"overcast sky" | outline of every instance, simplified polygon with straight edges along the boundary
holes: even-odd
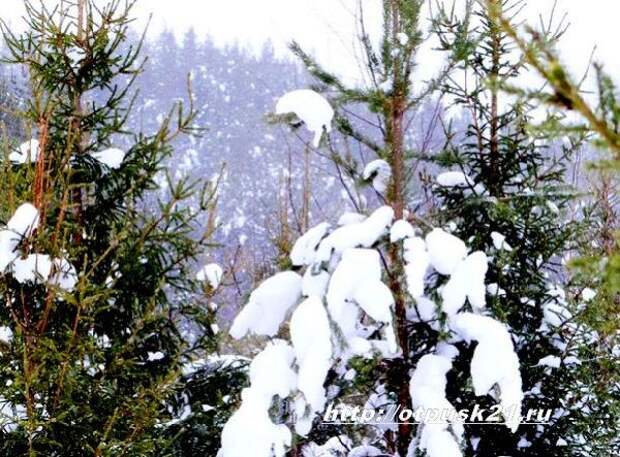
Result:
[[[286,44],[294,39],[316,54],[320,61],[349,76],[355,71],[355,50],[352,37],[355,30],[355,16],[360,0],[138,0],[136,12],[140,25],[144,24],[149,14],[153,15],[150,33],[156,33],[164,27],[170,27],[180,34],[189,27],[193,27],[200,36],[208,34],[219,44],[238,42],[254,49],[260,49],[265,40],[270,39],[280,53],[286,53]],[[558,11],[567,13],[571,26],[564,39],[561,47],[563,59],[576,72],[584,72],[593,47],[597,46],[596,56],[620,80],[617,21],[620,14],[620,0],[558,0]],[[23,0],[2,0],[1,16],[10,19],[17,29],[24,10]],[[548,14],[555,0],[530,0],[524,16],[531,21],[537,20],[538,14]],[[361,0],[370,27],[378,27],[380,23],[380,0]],[[434,57],[420,58],[422,73],[432,74]],[[56,0],[45,0],[47,4]]]

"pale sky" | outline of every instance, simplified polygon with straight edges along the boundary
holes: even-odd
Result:
[[[215,42],[220,44],[237,42],[255,49],[260,49],[265,40],[270,39],[280,53],[287,53],[286,44],[294,39],[300,42],[304,48],[314,52],[321,62],[344,74],[354,72],[356,65],[354,41],[355,17],[360,1],[365,11],[369,28],[376,30],[380,23],[379,9],[381,1],[377,0],[138,0],[136,10],[140,25],[144,24],[148,16],[152,13],[151,33],[155,33],[167,25],[180,34],[191,25],[200,36],[209,34]],[[563,59],[576,72],[583,73],[593,48],[597,46],[597,60],[604,62],[609,72],[620,80],[620,61],[618,49],[619,34],[617,22],[620,15],[620,0],[558,0],[558,12],[566,12],[571,26],[563,40],[561,48]],[[24,10],[23,0],[1,0],[0,16],[10,19],[17,29]],[[548,14],[555,0],[530,0],[524,16],[530,21],[536,21],[538,14]],[[422,76],[432,75],[435,67],[435,57],[427,50],[420,59]],[[44,0],[52,4],[57,0]]]

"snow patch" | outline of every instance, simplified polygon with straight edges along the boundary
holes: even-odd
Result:
[[[18,207],[13,216],[9,220],[7,224],[7,229],[22,237],[29,237],[39,225],[39,212],[31,203],[24,203]]]
[[[215,263],[209,263],[202,268],[196,275],[196,279],[203,282],[207,281],[213,290],[219,287],[221,280],[223,276],[223,272],[222,267]]]
[[[250,387],[243,390],[241,395],[242,401],[240,408],[232,415],[223,428],[221,439],[221,448],[217,456],[224,457],[245,457],[249,455],[263,456],[284,457],[286,449],[291,443],[291,432],[284,424],[274,424],[269,415],[273,397],[277,395],[283,398],[289,395],[296,385],[296,376],[292,368],[294,357],[293,349],[285,342],[281,340],[274,340],[260,353],[256,356],[250,366]]]
[[[249,332],[259,335],[274,336],[277,332],[289,309],[298,302],[301,296],[302,277],[293,271],[286,271],[278,273],[261,283],[251,294],[248,302],[233,322],[230,333],[235,339],[240,339]]]
[[[326,99],[320,94],[312,90],[302,89],[289,92],[282,96],[278,101],[276,105],[276,114],[280,115],[293,113],[299,117],[306,125],[308,129],[314,133],[313,146],[318,148],[323,132],[323,128],[328,134],[331,130],[331,125],[334,115],[334,110]]]
[[[424,282],[427,270],[430,265],[430,256],[426,249],[424,241],[418,237],[413,237],[405,240],[404,245],[405,276],[409,293],[413,298],[417,299],[424,295]]]
[[[390,230],[390,242],[394,243],[407,238],[411,238],[415,236],[415,231],[412,225],[407,221],[403,219],[395,221]]]
[[[311,265],[315,261],[316,251],[317,247],[326,234],[330,227],[329,223],[324,222],[310,229],[295,242],[291,251],[290,256],[293,266]]]
[[[75,268],[70,262],[65,259],[59,258],[55,258],[52,262],[52,273],[49,279],[49,284],[56,286],[63,290],[69,292],[73,291],[78,280]]]
[[[363,171],[362,178],[366,181],[372,179],[372,183],[373,187],[377,192],[381,193],[385,192],[389,183],[392,173],[390,165],[384,160],[378,159],[370,162],[366,165]]]
[[[465,256],[467,252],[467,248],[464,242],[455,236],[450,234],[439,228],[434,228],[426,237],[426,244],[432,266],[440,273],[446,275],[450,275],[454,270],[458,264]]]
[[[32,163],[37,161],[39,154],[40,150],[39,141],[36,139],[31,139],[23,143],[14,151],[9,154],[9,160],[16,164],[24,164],[28,160]]]
[[[512,251],[512,247],[505,241],[505,236],[498,232],[495,231],[491,233],[491,235],[492,241],[495,248],[499,250],[504,250],[509,252]]]
[[[446,382],[446,374],[452,369],[452,363],[450,359],[439,355],[427,354],[418,361],[409,386],[413,409],[434,409],[451,412],[432,422],[423,424],[418,444],[419,449],[426,452],[429,457],[463,457],[455,435],[460,440],[463,434],[463,426],[454,407],[445,397]],[[454,419],[449,422],[448,418]]]
[[[483,309],[486,305],[485,293],[486,295],[485,278],[488,267],[488,262],[486,254],[481,251],[476,251],[459,262],[450,277],[449,281],[443,288],[441,292],[443,303],[442,309],[450,316],[461,310],[467,298],[472,307],[476,310]]]
[[[304,396],[306,402],[311,408],[313,412],[319,412],[324,408],[326,399],[325,392],[323,385],[331,365],[332,350],[330,325],[328,316],[321,299],[315,296],[311,296],[301,303],[292,315],[290,326],[291,341],[295,350],[296,360],[299,367],[298,374],[298,389]]]
[[[473,185],[473,181],[467,175],[462,172],[458,171],[450,171],[439,174],[436,179],[438,184],[444,187],[468,187]]]
[[[112,169],[118,169],[121,165],[125,157],[125,152],[120,149],[116,148],[111,148],[90,154],[97,160],[101,163]]]
[[[24,258],[19,258],[14,261],[11,268],[13,276],[19,283],[36,282],[46,282],[50,274],[52,266],[52,263],[48,255],[40,254],[31,254]]]
[[[502,411],[513,412],[504,418],[507,426],[513,433],[518,429],[523,396],[522,387],[522,382],[519,369],[519,361],[509,333],[505,325],[489,317],[470,313],[459,313],[451,319],[451,327],[467,341],[475,340],[478,342],[471,363],[471,372],[475,394],[481,396],[491,393],[494,386],[499,386]]]
[[[361,222],[347,225],[337,228],[320,243],[316,258],[317,261],[328,261],[333,253],[342,254],[346,249],[360,247],[369,248],[385,233],[392,222],[394,214],[393,209],[389,206],[383,206],[374,211],[368,218]]]

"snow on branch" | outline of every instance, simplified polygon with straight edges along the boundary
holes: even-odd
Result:
[[[446,411],[453,412],[430,423],[421,424],[422,429],[417,444],[418,449],[425,451],[429,457],[462,457],[458,440],[461,439],[464,431],[463,426],[454,407],[445,397],[446,382],[446,374],[452,369],[452,363],[450,359],[440,355],[429,354],[422,357],[418,362],[411,379],[409,388],[414,409],[421,408],[429,410]],[[454,418],[453,422],[449,422],[448,417]]]
[[[372,183],[373,187],[377,192],[381,193],[385,192],[388,186],[392,173],[391,166],[384,160],[378,159],[370,162],[366,165],[363,171],[362,177],[364,180],[368,180],[372,179]]]
[[[234,338],[239,339],[243,337],[249,332],[259,335],[275,336],[289,309],[298,302],[301,295],[302,277],[293,271],[286,271],[278,273],[264,281],[251,294],[248,302],[233,322],[230,333]]]
[[[77,282],[77,273],[72,264],[65,259],[59,258],[51,258],[48,254],[38,253],[32,253],[22,256],[18,248],[23,239],[32,236],[39,225],[40,218],[39,211],[30,203],[21,204],[9,220],[5,229],[0,231],[0,272],[9,273],[20,283],[47,283],[47,285],[71,292]]]
[[[282,96],[278,101],[276,105],[276,114],[280,115],[294,113],[299,119],[305,123],[308,129],[314,133],[313,146],[318,147],[323,134],[324,129],[328,134],[331,130],[331,125],[334,115],[334,110],[326,99],[320,94],[312,90],[303,89],[289,92]]]
[[[282,424],[275,424],[270,418],[269,413],[274,395],[284,398],[292,392],[296,384],[296,375],[292,367],[294,359],[294,351],[284,340],[275,340],[267,345],[265,349],[255,357],[250,366],[250,387],[242,391],[242,402],[240,407],[231,417],[224,427],[222,434],[222,446],[218,456],[223,457],[245,457],[251,455],[263,457],[283,457],[287,448],[291,443],[291,433],[287,426]]]
[[[502,409],[508,427],[514,432],[518,428],[523,396],[522,389],[522,382],[519,369],[519,360],[509,333],[505,325],[490,317],[466,312],[455,315],[451,321],[451,328],[458,334],[467,341],[474,340],[478,342],[471,363],[471,374],[476,395],[481,396],[491,393],[494,386],[498,386]]]
[[[438,332],[438,344],[420,359],[411,378],[410,389],[413,407],[454,409],[446,398],[446,377],[459,350],[445,341],[478,341],[471,364],[471,374],[476,395],[499,393],[503,407],[520,413],[522,395],[518,361],[506,326],[484,315],[488,257],[481,251],[470,253],[462,240],[440,229],[431,230],[424,238],[417,236],[414,228],[405,220],[393,222],[394,212],[390,206],[379,207],[368,216],[360,215],[335,228],[325,222],[310,229],[295,242],[290,255],[292,264],[301,272],[286,271],[276,274],[259,285],[235,320],[230,331],[233,337],[240,338],[249,333],[274,337],[290,312],[289,330],[291,345],[281,340],[270,343],[251,363],[251,387],[244,392],[242,405],[225,426],[220,457],[256,456],[267,457],[283,455],[291,440],[291,426],[299,435],[306,436],[312,431],[313,420],[323,411],[332,391],[325,384],[331,370],[343,376],[351,371],[346,365],[354,357],[390,359],[400,354],[394,326],[394,296],[385,281],[389,272],[384,271],[383,250],[399,244],[405,263],[401,280],[407,284],[408,320],[427,323],[432,331]],[[441,423],[424,423],[413,446],[431,456],[460,457],[464,425],[455,418]],[[288,398],[292,414],[277,418],[288,425],[276,425],[270,418],[274,397]],[[506,424],[514,431],[518,423],[506,416]],[[232,437],[240,434],[249,437],[242,443]],[[434,302],[435,297],[441,299],[438,307]]]

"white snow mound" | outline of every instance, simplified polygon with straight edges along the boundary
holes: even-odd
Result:
[[[481,396],[489,394],[496,384],[499,388],[502,411],[510,414],[504,414],[506,424],[514,433],[518,427],[523,396],[518,357],[516,353],[508,330],[504,324],[489,317],[470,313],[459,313],[451,319],[451,328],[467,341],[475,340],[478,342],[471,363],[471,373],[475,394]]]
[[[465,256],[467,252],[467,248],[464,242],[455,236],[450,234],[439,228],[435,228],[425,238],[428,252],[430,256],[430,261],[433,267],[440,273],[446,275],[451,275],[458,264]]]
[[[391,166],[384,160],[378,159],[370,162],[366,165],[363,171],[362,177],[364,180],[368,180],[372,178],[372,183],[373,187],[376,191],[381,193],[385,192],[389,183],[392,173]]]
[[[223,276],[223,272],[222,267],[215,263],[210,263],[201,268],[196,275],[196,279],[199,281],[208,281],[209,285],[214,289],[218,288],[220,283]]]
[[[116,169],[120,167],[125,157],[125,152],[120,149],[116,148],[111,148],[96,152],[91,155],[101,163],[112,169]]]
[[[274,336],[277,332],[289,309],[298,302],[301,296],[302,284],[302,277],[293,271],[285,271],[276,274],[260,284],[251,294],[248,302],[235,319],[230,330],[230,335],[237,339],[242,338],[249,332],[259,335]]]
[[[284,114],[293,113],[297,115],[306,125],[308,129],[314,133],[313,146],[318,148],[323,132],[324,128],[328,134],[331,130],[331,125],[334,115],[334,110],[326,99],[320,94],[312,90],[304,89],[289,92],[282,96],[278,101],[276,105],[276,114],[280,115]]]

